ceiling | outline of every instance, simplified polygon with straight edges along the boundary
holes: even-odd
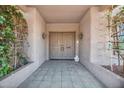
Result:
[[[85,14],[88,9],[89,8],[92,6],[88,5],[35,5],[37,6],[33,6],[35,7],[39,10],[41,14],[47,23],[69,23],[71,22],[76,23],[80,22],[80,20],[84,14]]]

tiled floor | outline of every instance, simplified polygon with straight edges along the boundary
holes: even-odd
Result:
[[[46,63],[42,64],[40,68],[38,69],[27,79],[18,87],[23,88],[90,88],[94,87],[96,88],[100,87],[104,87],[97,79],[93,77],[91,73],[89,72],[88,71],[84,66],[79,63],[75,63],[74,61],[61,61],[51,60],[53,61],[44,62]]]

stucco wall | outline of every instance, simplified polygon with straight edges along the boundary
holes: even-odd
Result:
[[[29,33],[28,38],[29,46],[27,52],[28,50],[28,55],[31,61],[32,61],[39,64],[39,65],[43,63],[44,62],[46,58],[45,57],[45,39],[42,38],[42,33],[44,33],[46,29],[46,24],[44,20],[40,14],[37,10],[36,8],[28,7],[27,10],[27,12],[25,13],[28,25],[28,31],[29,29],[28,35]]]
[[[45,60],[46,59],[45,56],[45,41],[46,40],[42,39],[42,33],[45,32],[45,22],[36,9],[31,7],[29,8],[24,7],[26,8],[24,9],[27,9],[25,13],[25,15],[28,25],[28,32],[29,30],[28,41],[30,46],[27,48],[27,52],[28,56],[33,63],[30,64],[25,67],[26,68],[21,69],[15,73],[13,73],[8,77],[0,81],[0,87],[18,87],[19,83],[20,84],[35,71]]]
[[[105,20],[105,15],[103,10],[103,12],[101,11],[100,13],[99,8],[100,7],[93,7],[90,9],[91,15],[91,62],[96,64],[103,65],[110,65],[110,51],[108,51],[107,46],[109,39],[106,37],[108,36],[107,31],[107,26],[106,28],[107,24],[107,20]]]
[[[88,10],[84,16],[83,17],[83,18],[80,23],[80,33],[83,33],[83,37],[84,38],[80,39],[80,53],[79,51],[80,55],[80,61],[81,63],[86,62],[90,62],[90,49],[91,35],[90,36],[91,32],[91,25],[90,27],[91,23],[90,11]]]
[[[48,23],[47,26],[47,45],[46,43],[47,47],[46,51],[47,55],[47,60],[49,60],[49,32],[76,32],[76,40],[74,40],[78,43],[76,44],[74,45],[76,46],[75,53],[76,51],[75,55],[79,55],[79,48],[78,41],[79,41],[78,37],[79,31],[79,23]]]
[[[108,45],[109,36],[106,28],[106,23],[107,21],[105,19],[104,11],[99,11],[99,8],[97,7],[91,7],[84,16],[80,23],[80,32],[84,33],[83,34],[83,38],[84,39],[80,40],[80,61],[93,75],[107,87],[124,87],[124,79],[110,71],[104,68],[99,65],[110,65],[111,63],[112,62],[116,60],[113,59],[113,55],[110,53],[113,52],[107,49],[109,49],[107,45]]]
[[[106,25],[107,21],[105,20],[105,16],[104,11],[99,11],[99,7],[93,7],[89,9],[86,13],[82,19],[80,23],[80,32],[84,33],[83,34],[83,38],[84,39],[80,40],[80,56],[81,62],[85,61],[95,63],[93,64],[106,65],[110,65],[111,62],[109,61],[111,60],[110,56],[111,51],[108,50],[108,45],[107,47],[109,39],[108,38],[107,27],[106,29],[107,23]]]
[[[106,86],[104,87],[113,88],[123,88],[124,86],[124,79],[123,78],[108,70],[96,64],[89,62],[83,62],[83,64],[92,74],[93,75],[102,83]]]
[[[41,64],[45,61],[46,57],[46,56],[45,53],[46,55],[45,50],[46,50],[45,43],[46,45],[45,39],[42,38],[42,34],[46,31],[46,25],[43,18],[41,16],[38,11],[35,11],[35,15],[36,13],[35,17],[34,30],[34,54],[33,58],[34,56],[34,61],[39,62],[39,64]]]

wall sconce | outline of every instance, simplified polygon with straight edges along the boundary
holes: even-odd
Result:
[[[46,34],[44,33],[42,33],[42,38],[45,39],[46,38]]]
[[[82,39],[83,38],[83,34],[82,31],[79,35],[79,39]]]

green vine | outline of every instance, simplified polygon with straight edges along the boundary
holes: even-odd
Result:
[[[1,77],[7,74],[13,70],[13,68],[9,65],[11,61],[12,50],[13,44],[14,44],[16,40],[16,36],[14,31],[20,28],[22,29],[25,28],[26,21],[25,20],[23,17],[23,16],[20,10],[15,6],[8,5],[6,6],[0,6],[0,77]]]

